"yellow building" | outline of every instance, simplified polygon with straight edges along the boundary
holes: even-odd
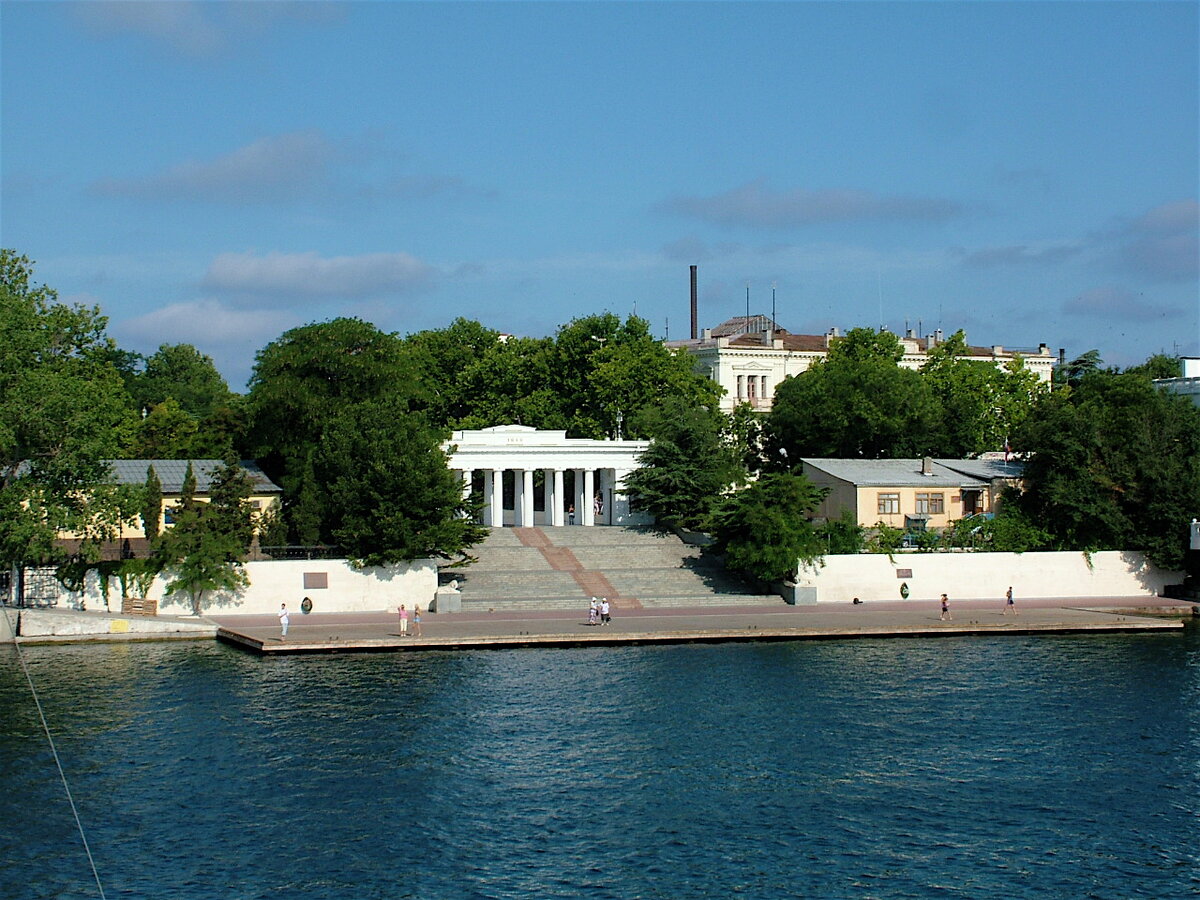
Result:
[[[181,499],[184,479],[190,461],[196,481],[195,499],[200,502],[209,502],[213,475],[224,465],[222,460],[210,459],[176,460],[146,459],[106,460],[112,474],[112,483],[118,485],[143,486],[146,480],[148,469],[153,468],[162,486],[162,529],[170,528],[172,524],[172,511]],[[250,503],[257,519],[280,505],[282,490],[270,480],[253,460],[244,460],[238,463],[249,477],[253,486]],[[138,515],[122,522],[117,540],[102,548],[105,558],[144,554],[146,547],[143,523]],[[80,534],[62,533],[59,539],[68,546],[79,541]]]
[[[840,517],[847,508],[853,511],[860,526],[871,527],[879,523],[906,530],[943,528],[953,521],[967,516],[994,513],[1001,490],[1019,480],[1023,468],[1019,462],[987,458],[964,460],[927,458],[921,459],[803,459],[803,474],[815,484],[829,490],[816,515],[832,519]]]

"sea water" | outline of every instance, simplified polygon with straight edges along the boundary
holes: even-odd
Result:
[[[770,898],[1193,897],[1200,891],[1200,636],[1187,634],[942,638],[260,658],[214,643],[73,645],[24,649],[106,896],[147,898]],[[14,647],[0,650],[0,898],[99,897],[99,891]]]

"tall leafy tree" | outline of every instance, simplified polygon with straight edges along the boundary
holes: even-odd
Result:
[[[1015,438],[1015,447],[1025,455],[1024,490],[1018,502],[1028,518],[1050,533],[1052,547],[1082,550],[1119,549],[1144,550],[1152,561],[1169,568],[1182,567],[1189,523],[1200,511],[1200,410],[1186,398],[1158,389],[1143,374],[1095,370],[1083,376],[1076,386],[1058,391],[1043,399]]]
[[[405,354],[400,340],[359,319],[341,318],[293,329],[260,351],[252,374],[247,402],[251,426],[249,448],[269,475],[285,490],[285,512],[294,536],[310,528],[293,517],[296,501],[307,491],[316,510],[325,508],[327,482],[306,480],[309,455],[322,445],[326,430],[349,407],[367,401],[375,402],[393,418],[423,405],[422,389],[410,357]]]
[[[828,357],[797,376],[785,379],[778,387],[767,424],[767,457],[775,467],[788,468],[797,465],[800,457],[871,458],[900,458],[927,455],[937,446],[941,409],[930,385],[918,373],[896,365],[904,353],[897,337],[887,332],[855,328],[831,347]]]
[[[818,534],[811,521],[811,517],[826,492],[801,475],[789,473],[769,473],[742,489],[722,499],[714,515],[712,552],[724,555],[726,566],[764,582],[786,581],[794,577],[801,562],[810,563],[826,553],[826,537]]]
[[[143,488],[143,500],[141,514],[144,536],[153,548],[161,531],[163,495],[161,481],[152,465],[147,467],[147,473]]]
[[[453,428],[460,427],[463,421],[476,414],[480,407],[479,396],[463,377],[502,345],[499,333],[475,321],[459,317],[445,329],[427,330],[410,335],[403,340],[404,351],[413,359],[413,366],[424,384],[428,419],[435,426]]]
[[[97,307],[61,304],[52,288],[34,284],[31,260],[6,249],[0,251],[0,525],[0,566],[58,559],[60,553],[54,541],[59,529],[83,532],[86,546],[106,539],[123,513],[117,506],[129,503],[128,493],[109,488],[110,474],[104,460],[115,456],[123,434],[132,426],[132,411],[120,372],[113,364],[114,343],[105,334],[106,320]]]
[[[160,536],[157,559],[168,575],[165,594],[182,593],[189,597],[194,615],[202,615],[204,595],[211,591],[239,591],[249,584],[243,565],[252,528],[249,510],[245,500],[249,495],[249,482],[239,468],[228,461],[214,474],[210,504],[202,503],[196,499],[196,477],[189,461],[179,503],[173,510],[174,525]]]
[[[1007,438],[1024,423],[1038,398],[1049,390],[1018,356],[1003,369],[989,362],[965,358],[972,352],[961,330],[929,351],[921,372],[941,406],[940,426],[935,446],[931,448],[932,455],[960,458],[1002,448]]]
[[[136,379],[135,400],[146,409],[156,406],[169,398],[175,400],[181,409],[199,420],[206,418],[219,408],[230,403],[233,394],[210,357],[202,353],[190,344],[162,344],[155,353],[146,358],[142,372]]]
[[[650,445],[640,458],[640,468],[628,475],[624,482],[633,509],[651,513],[658,522],[700,531],[707,526],[713,508],[732,485],[744,479],[745,472],[738,457],[738,448],[727,439],[724,417],[712,410],[695,406],[677,397],[664,402],[662,406],[646,409],[632,424],[644,433],[652,435]]]
[[[350,558],[363,565],[386,565],[423,558],[454,558],[485,537],[487,531],[474,523],[474,508],[462,497],[462,483],[448,467],[438,432],[429,427],[421,414],[395,415],[385,403],[369,400],[348,408],[329,425],[317,458],[318,477],[327,485],[326,521],[333,538]]]

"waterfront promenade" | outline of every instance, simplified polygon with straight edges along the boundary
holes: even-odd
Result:
[[[964,601],[951,604],[952,620],[942,621],[937,603],[885,602],[845,605],[731,607],[614,610],[611,625],[588,625],[586,610],[505,611],[423,615],[421,636],[400,636],[396,613],[293,614],[286,641],[281,639],[278,621],[272,616],[209,616],[218,626],[218,638],[263,655],[334,652],[399,652],[532,646],[571,646],[670,643],[1006,634],[1158,631],[1180,630],[1193,607],[1163,597],[1097,599],[1090,598],[1077,607],[1064,600],[1024,600],[1015,615],[1005,615],[1003,599]]]

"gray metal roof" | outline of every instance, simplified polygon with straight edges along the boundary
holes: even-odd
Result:
[[[1001,459],[979,458],[977,459],[936,459],[935,463],[968,475],[987,480],[998,479],[1011,479],[1022,478],[1024,471],[1024,463],[1014,459],[1007,461]]]
[[[948,488],[957,487],[983,487],[987,479],[957,471],[938,461],[933,461],[930,475],[922,475],[922,459],[839,459],[805,458],[801,460],[806,466],[857,486],[936,487]]]
[[[113,473],[115,483],[141,485],[145,483],[148,467],[153,467],[161,483],[164,494],[178,494],[182,492],[182,486],[189,460],[134,459],[130,460],[106,460]],[[224,463],[220,459],[192,459],[191,462],[199,493],[209,493],[213,475]],[[242,460],[239,464],[250,477],[256,494],[281,493],[281,489],[271,481],[253,460]]]

